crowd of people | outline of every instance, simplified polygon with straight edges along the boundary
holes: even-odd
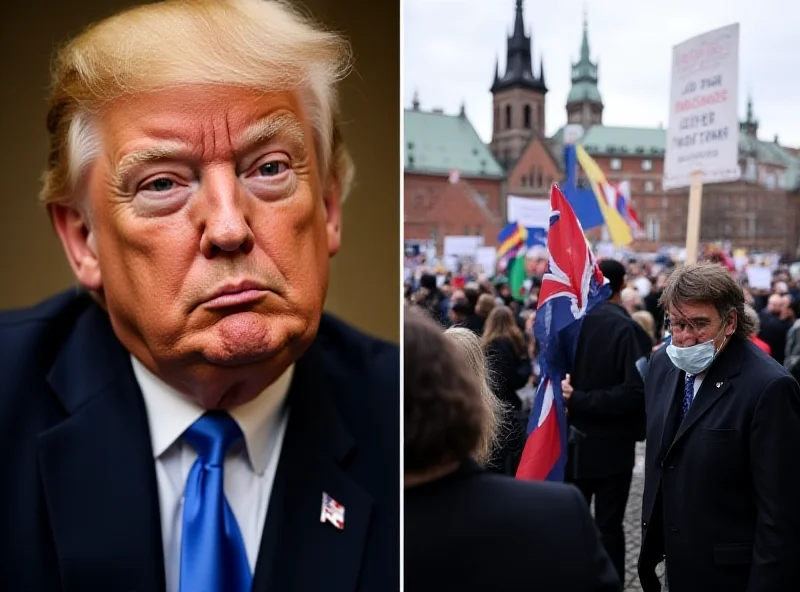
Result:
[[[798,580],[800,516],[792,499],[799,484],[793,474],[793,453],[800,449],[800,387],[797,382],[800,365],[800,284],[785,264],[775,267],[770,290],[750,287],[745,273],[714,253],[705,253],[705,261],[687,266],[669,261],[599,260],[599,267],[610,285],[612,295],[583,318],[572,369],[561,384],[570,434],[565,480],[581,493],[587,508],[594,504],[594,525],[613,573],[622,581],[625,573],[625,539],[623,525],[638,442],[646,441],[645,486],[642,516],[643,545],[638,566],[644,591],[677,590],[783,590]],[[500,276],[488,280],[466,270],[443,275],[424,273],[406,284],[407,317],[419,324],[421,317],[445,337],[472,334],[467,375],[476,381],[486,418],[479,455],[469,455],[471,469],[514,477],[526,438],[528,414],[522,390],[539,382],[538,349],[533,330],[542,275],[530,274],[522,294],[513,294],[507,278]],[[414,372],[408,364],[431,364],[410,351],[408,324],[405,345],[406,452],[424,421],[415,414]],[[406,462],[406,499],[428,498],[414,489]],[[417,542],[412,532],[405,541],[408,573],[409,551]],[[655,566],[664,563],[666,574],[656,578]],[[427,357],[440,360],[446,353],[441,348]],[[516,527],[506,524],[508,536],[513,540]],[[465,478],[463,461],[454,470]],[[605,589],[598,585],[570,589]]]

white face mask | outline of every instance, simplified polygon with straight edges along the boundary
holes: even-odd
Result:
[[[710,367],[719,351],[714,345],[714,339],[687,347],[678,347],[671,343],[667,346],[666,352],[673,364],[680,369],[690,375],[696,375],[701,373]],[[720,350],[727,339],[727,335],[720,346]],[[720,330],[720,334],[724,329],[726,322]]]

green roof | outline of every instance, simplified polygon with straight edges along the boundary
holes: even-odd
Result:
[[[660,128],[637,128],[602,126],[591,126],[581,142],[589,154],[610,154],[652,156],[664,156],[667,130]]]
[[[590,155],[607,155],[663,157],[665,153],[667,130],[662,128],[631,128],[595,125],[591,127],[580,142]],[[757,161],[787,167],[780,186],[789,190],[800,189],[800,158],[774,142],[762,141],[752,136],[740,131],[739,136],[739,157],[754,156]],[[551,137],[551,141],[561,146],[563,140],[564,127],[562,127]]]
[[[424,112],[406,108],[404,120],[404,167],[407,172],[415,172],[437,174],[446,174],[455,169],[464,177],[477,177],[500,178],[506,177],[504,171],[466,117],[459,115],[447,115],[440,113]]]
[[[587,81],[579,81],[572,84],[567,100],[567,104],[575,102],[580,102],[586,100],[594,102],[601,103],[601,96],[597,87],[594,83]]]

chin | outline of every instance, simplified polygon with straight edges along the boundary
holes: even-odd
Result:
[[[251,312],[243,312],[228,315],[219,320],[206,330],[200,350],[204,359],[211,364],[224,367],[248,366],[267,362],[290,353],[298,343],[304,342],[307,335],[316,331],[316,324],[295,315],[266,314]]]

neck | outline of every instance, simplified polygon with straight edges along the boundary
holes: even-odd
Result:
[[[461,464],[457,461],[451,462],[420,473],[410,473],[406,472],[404,476],[404,487],[407,488],[413,487],[434,481],[439,479],[456,471]]]
[[[617,292],[612,294],[608,301],[616,304],[620,304],[620,306],[622,302],[621,297],[621,292]]]

